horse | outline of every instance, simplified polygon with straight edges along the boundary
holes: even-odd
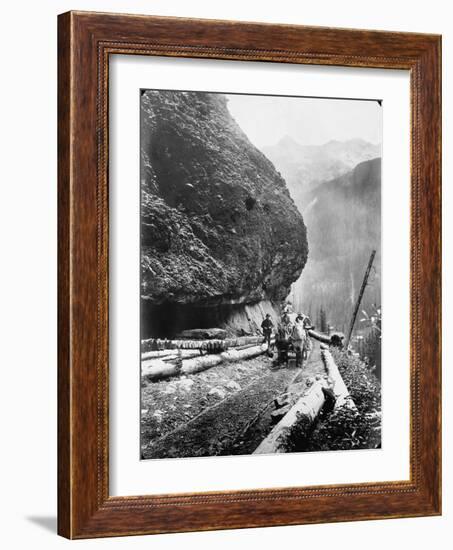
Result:
[[[296,354],[296,366],[302,367],[308,339],[307,332],[302,323],[300,322],[296,322],[293,328],[291,338],[293,348]]]
[[[289,364],[289,352],[295,352],[297,366],[302,366],[308,338],[305,329],[301,323],[293,323],[281,324],[277,332],[276,339],[276,346],[278,354],[277,361],[279,364],[284,363]]]

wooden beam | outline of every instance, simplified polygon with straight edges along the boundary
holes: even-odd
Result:
[[[321,357],[324,363],[327,373],[333,384],[332,390],[333,390],[335,398],[335,403],[334,410],[344,406],[352,409],[357,410],[356,406],[342,378],[338,368],[329,350],[321,345]]]
[[[327,380],[320,380],[315,382],[309,389],[293,406],[255,450],[253,454],[269,454],[282,453],[286,452],[284,444],[286,435],[295,424],[299,422],[303,422],[310,426],[313,423],[324,405],[326,398],[324,391],[328,386]]]
[[[330,336],[327,335],[323,333],[318,332],[314,330],[308,330],[308,334],[315,339],[322,343],[330,345],[331,340]]]

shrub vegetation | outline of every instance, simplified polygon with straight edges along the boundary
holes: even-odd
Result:
[[[381,442],[381,389],[380,382],[376,377],[358,357],[352,356],[341,350],[330,349],[345,383],[356,406],[357,410],[344,406],[334,409],[332,403],[328,400],[315,425],[309,431],[302,421],[295,424],[287,435],[285,443],[288,451],[318,451],[380,448]]]

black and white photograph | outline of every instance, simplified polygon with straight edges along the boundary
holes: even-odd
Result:
[[[382,114],[385,104],[378,98],[343,98],[233,94],[196,91],[141,89],[140,94],[140,190],[140,357],[140,455],[142,460],[264,454],[381,449],[382,308],[381,297],[381,196]]]
[[[284,549],[337,550],[389,550],[401,542],[411,550],[452,549],[453,501],[453,400],[449,394],[453,381],[449,327],[453,325],[453,188],[453,155],[447,153],[453,141],[453,28],[450,3],[438,0],[427,3],[334,1],[225,2],[185,1],[20,0],[3,4],[1,114],[1,313],[2,523],[2,547],[6,550],[104,550],[174,550]]]

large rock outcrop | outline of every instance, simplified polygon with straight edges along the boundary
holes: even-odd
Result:
[[[231,315],[242,316],[245,307],[265,301],[278,302],[287,296],[292,282],[298,278],[306,262],[308,251],[305,226],[282,178],[268,159],[254,147],[229,113],[225,96],[212,93],[156,91],[142,91],[141,101],[142,209],[141,233],[142,237],[142,318],[149,318],[148,332],[166,332],[217,321],[217,325],[231,321]],[[152,316],[161,318],[161,324],[156,326]],[[177,317],[179,326],[173,328]]]

